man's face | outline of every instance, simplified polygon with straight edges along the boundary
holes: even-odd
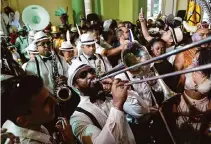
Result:
[[[70,50],[72,51],[62,51],[63,55],[64,56],[66,60],[71,59],[72,59],[72,58],[74,55],[74,50]]]
[[[54,119],[55,115],[55,112],[56,100],[52,95],[47,88],[43,87],[40,93],[32,98],[31,105],[31,113],[28,117],[29,123],[34,124],[43,124],[50,121]]]
[[[47,57],[51,55],[51,44],[49,40],[44,40],[37,43],[37,48],[40,55],[45,56]]]
[[[95,44],[96,43],[89,45],[83,45],[82,48],[83,51],[86,55],[91,56],[95,53],[96,49]]]
[[[164,53],[165,53],[165,45],[161,42],[156,42],[151,48],[152,52],[154,56],[158,56]]]
[[[193,34],[192,38],[193,42],[199,41],[206,38],[211,35],[211,33],[210,33],[208,28],[202,28],[198,30],[197,31],[197,32]],[[202,44],[201,47],[208,47],[208,43],[204,44]]]
[[[129,38],[129,30],[125,27],[123,27],[121,28],[123,32],[123,36],[124,40],[128,40]]]
[[[96,78],[96,73],[94,69],[89,67],[89,66],[83,68],[77,72],[74,78],[75,80],[74,84],[76,88],[77,88],[83,92],[85,91],[89,91],[93,89],[91,83],[92,80]]]

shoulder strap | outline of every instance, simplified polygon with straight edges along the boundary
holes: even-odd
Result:
[[[35,58],[36,66],[39,78],[41,78],[39,66],[39,65],[36,55]]]
[[[81,57],[80,56],[78,57],[80,61],[82,61]]]
[[[77,106],[76,111],[83,113],[89,117],[92,121],[94,125],[98,127],[100,129],[102,129],[96,118],[89,112],[80,107],[78,107]]]
[[[128,76],[127,72],[124,72],[128,80],[130,81],[129,74]],[[133,85],[131,85],[131,88],[134,92],[134,88]]]
[[[60,57],[56,51],[55,53],[61,65],[63,70],[63,75],[64,73],[64,68]]]
[[[103,62],[105,69],[105,71],[107,71],[107,67],[106,66],[103,58],[102,55],[98,54],[98,55]]]

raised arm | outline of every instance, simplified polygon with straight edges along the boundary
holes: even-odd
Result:
[[[144,37],[148,42],[152,40],[153,38],[154,37],[150,36],[148,31],[144,17],[144,15],[142,11],[142,9],[139,14],[139,20],[141,24],[141,29]]]

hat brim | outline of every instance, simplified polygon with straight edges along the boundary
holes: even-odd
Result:
[[[61,48],[60,46],[59,50],[64,51],[73,51],[74,50],[73,47],[69,48]]]
[[[79,68],[78,68],[73,72],[71,76],[69,76],[68,85],[74,87],[73,82],[73,80],[78,72],[79,71],[84,68],[86,67],[90,67],[91,68],[89,65],[85,64],[84,64]]]
[[[81,42],[82,45],[91,45],[96,43],[98,41],[95,41],[91,42]]]
[[[36,40],[36,44],[37,43],[44,40],[48,40],[50,39],[46,37],[44,38],[43,38]]]

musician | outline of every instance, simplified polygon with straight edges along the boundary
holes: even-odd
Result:
[[[68,80],[68,85],[76,88],[80,94],[81,100],[76,110],[71,117],[70,120],[73,130],[73,132],[78,139],[81,143],[112,144],[116,143],[131,144],[135,143],[133,135],[125,118],[123,110],[123,106],[127,98],[127,91],[128,87],[124,86],[124,82],[119,81],[121,80],[116,80],[112,83],[111,79],[103,81],[104,85],[100,83],[92,85],[91,82],[96,76],[95,70],[91,67],[76,60],[75,60],[70,67],[68,74],[69,75]],[[110,91],[110,87],[111,88],[113,100],[110,98],[103,95],[100,96],[98,95],[100,91],[104,90]],[[111,86],[111,82],[112,84],[112,89]]]
[[[112,67],[110,63],[106,57],[95,53],[96,49],[95,45],[96,43],[95,39],[94,38],[91,33],[85,33],[87,34],[82,34],[80,38],[81,40],[82,47],[81,48],[83,52],[77,59],[82,62],[89,65],[97,70],[97,73],[100,74],[104,73],[110,70]]]
[[[15,48],[16,47],[18,51],[21,56],[21,58],[23,61],[24,62],[28,61],[29,60],[29,56],[27,52],[27,49],[26,49],[29,44],[28,39],[26,36],[26,31],[22,28],[21,27],[18,31],[19,36],[18,37],[16,40],[15,44]]]
[[[40,31],[35,34],[34,38],[36,42],[37,49],[39,53],[35,58],[34,60],[31,60],[27,63],[25,72],[26,71],[29,74],[33,74],[38,76],[42,78],[46,88],[47,86],[52,93],[54,91],[54,87],[56,84],[54,77],[55,74],[59,74],[61,76],[59,77],[66,76],[67,78],[68,65],[63,57],[59,55],[54,51],[52,50],[51,46],[51,42],[50,42],[48,37],[47,36],[44,32]],[[55,65],[56,63],[56,67]]]
[[[163,109],[165,113],[168,118],[169,124],[174,132],[177,142],[181,144],[185,143],[202,144],[200,143],[206,144],[210,143],[211,139],[210,137],[206,137],[204,132],[208,129],[209,125],[211,122],[211,102],[210,98],[211,86],[211,69],[206,69],[208,70],[204,70],[191,73],[188,73],[183,76],[184,88],[184,93],[179,96],[174,97],[167,102]],[[211,50],[207,49],[202,49],[196,56],[194,62],[190,67],[195,67],[211,63]]]
[[[106,57],[117,57],[118,54],[118,58],[116,59],[119,59],[122,48],[123,50],[124,45],[128,43],[129,42],[128,40],[129,34],[127,29],[127,31],[125,35],[128,35],[128,36],[124,36],[123,33],[124,35],[123,31],[120,32],[122,33],[118,35],[122,37],[122,38],[120,42],[117,42],[117,44],[113,46],[113,48],[108,49],[103,47],[97,43],[95,45],[96,49],[96,53]],[[78,41],[76,45],[78,51],[78,55],[81,55],[82,54],[81,45],[82,45],[80,41]],[[115,64],[112,64],[112,66],[116,66],[118,64],[118,60],[115,60]],[[124,37],[126,37],[127,40],[126,41]],[[110,62],[113,62],[113,60],[110,60]],[[96,39],[95,39],[96,41],[98,40]]]
[[[181,70],[186,68],[190,65],[192,64],[193,59],[195,56],[196,52],[199,47],[198,48],[197,46],[196,48],[188,50],[182,53],[177,54],[175,58],[174,65],[175,69],[177,70]],[[208,27],[209,25],[206,23],[201,23],[197,25],[197,29],[196,31],[192,36],[192,42],[196,42],[206,38],[211,35],[211,31],[210,33]],[[206,47],[208,46],[208,42],[207,44],[204,44],[200,46],[201,47]]]
[[[52,97],[49,91],[44,85],[41,79],[36,76],[19,76],[13,77],[8,79],[1,82],[1,90],[2,110],[2,120],[3,128],[7,129],[7,133],[8,132],[12,133],[20,139],[20,143],[41,143],[56,144],[55,140],[50,136],[48,130],[42,125],[45,123],[53,120],[55,116],[55,112],[54,110],[56,105],[56,101],[54,97]],[[64,126],[63,128],[60,121],[56,126],[63,136],[65,142],[70,144],[74,142],[74,140],[72,132],[71,127],[66,119],[62,118],[64,121]]]
[[[61,47],[59,49],[62,53],[66,61],[70,66],[72,62],[71,62],[74,57],[74,49],[72,45],[69,41],[64,41],[63,43],[62,41]]]

